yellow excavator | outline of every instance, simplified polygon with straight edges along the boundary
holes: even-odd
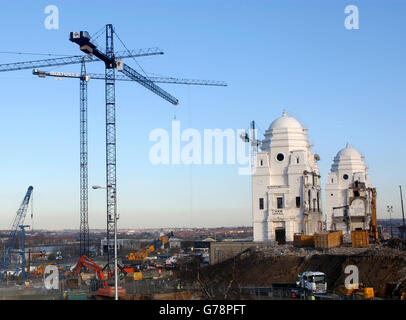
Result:
[[[141,262],[141,263],[145,261],[148,255],[152,253],[158,249],[163,245],[166,245],[169,241],[170,238],[173,237],[173,232],[161,236],[157,239],[155,240],[151,243],[135,252],[131,253],[127,256],[127,260],[131,263],[132,262]]]
[[[368,300],[374,299],[375,294],[374,291],[373,287],[366,287],[361,283],[357,285],[359,286],[353,285],[351,285],[348,289],[344,286],[340,286],[338,289],[339,292],[344,295],[348,297],[353,296],[358,296]]]

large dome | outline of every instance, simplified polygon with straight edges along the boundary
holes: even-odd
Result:
[[[272,122],[269,128],[269,130],[278,129],[297,129],[302,130],[303,128],[299,121],[292,117],[288,116],[287,115],[285,111],[284,111],[282,116],[278,118]]]
[[[309,146],[309,142],[307,138],[307,130],[301,125],[299,121],[294,118],[287,115],[284,110],[282,116],[278,118],[271,123],[269,127],[264,134],[265,138],[262,142],[262,146],[261,147],[262,151],[270,151],[271,144],[273,147],[280,146],[287,146],[290,150],[307,149]]]

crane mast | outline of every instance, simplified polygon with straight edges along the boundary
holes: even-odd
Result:
[[[111,248],[110,243],[112,238],[116,237],[117,219],[117,204],[116,173],[116,128],[115,105],[115,64],[113,34],[114,33],[112,25],[108,24],[106,27],[106,55],[108,60],[105,61],[105,73],[106,77],[105,82],[106,123],[106,185],[107,207],[107,241],[108,259],[107,263],[109,268],[111,263]],[[114,246],[114,250],[116,250],[116,246]]]
[[[86,75],[86,70],[85,59],[83,59],[81,64],[80,87],[80,256],[84,255],[89,256],[89,235],[88,212],[88,123],[87,119],[88,115],[87,104],[87,85],[88,79]]]

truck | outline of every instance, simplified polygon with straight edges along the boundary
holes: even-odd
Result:
[[[165,267],[170,268],[171,268],[175,267],[177,262],[178,262],[178,259],[176,255],[175,255],[165,260]]]
[[[326,276],[323,272],[315,271],[306,271],[298,275],[298,280],[296,284],[300,289],[301,292],[307,295],[309,294],[313,295],[314,294],[321,294],[323,295],[327,293],[327,285]]]

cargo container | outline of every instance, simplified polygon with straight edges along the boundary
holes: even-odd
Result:
[[[142,272],[134,272],[133,275],[133,279],[136,280],[141,280],[143,279],[143,275]]]
[[[352,247],[363,247],[368,245],[369,243],[369,231],[367,230],[352,230],[351,233]]]
[[[314,237],[309,235],[298,234],[294,234],[294,244],[295,246],[304,247],[314,247]]]
[[[315,248],[326,249],[337,247],[341,245],[342,243],[343,236],[342,231],[335,231],[331,232],[325,231],[326,232],[315,233],[313,239],[314,237],[314,244]]]

